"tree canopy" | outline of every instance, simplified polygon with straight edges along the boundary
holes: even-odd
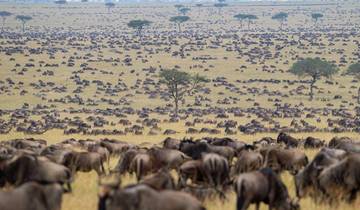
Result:
[[[0,11],[0,17],[4,18],[5,17],[11,16],[13,14],[7,11]]]
[[[284,12],[280,12],[272,16],[272,19],[281,21],[285,21],[288,17],[288,14]]]
[[[310,85],[310,98],[312,101],[313,97],[313,89],[315,82],[321,78],[322,77],[330,78],[330,77],[338,72],[338,68],[334,65],[326,61],[319,58],[306,58],[306,59],[298,61],[292,65],[292,66],[289,71],[289,72],[300,77],[311,77],[312,79]]]
[[[316,21],[324,16],[323,14],[319,13],[312,13],[311,15],[312,19],[314,19]]]
[[[186,13],[190,11],[190,8],[184,7],[183,7],[179,9],[179,12],[184,15],[186,15]]]
[[[141,30],[146,26],[148,26],[152,23],[151,22],[147,20],[142,20],[138,19],[136,20],[132,20],[127,23],[127,26],[136,30],[139,34],[139,35],[141,34]]]
[[[159,75],[160,79],[160,83],[165,84],[170,97],[174,100],[175,108],[174,112],[177,117],[178,113],[178,102],[182,100],[186,95],[190,93],[194,90],[198,89],[201,87],[201,83],[207,81],[206,78],[197,74],[193,76],[185,72],[174,69],[170,69],[172,70],[162,70]]]
[[[53,2],[56,4],[62,5],[67,3],[67,1],[65,0],[57,0]]]
[[[109,14],[112,7],[113,9],[115,7],[115,3],[111,2],[106,2],[105,5],[108,9]]]
[[[358,85],[360,82],[360,64],[359,62],[357,63],[351,64],[347,70],[346,72],[348,75],[352,75],[353,76],[358,80]],[[360,103],[360,85],[358,88],[358,92],[357,101],[359,105]]]
[[[170,20],[170,21],[175,23],[178,24],[179,31],[181,31],[181,29],[180,24],[185,22],[191,19],[190,18],[189,16],[173,16],[175,17],[171,17]]]

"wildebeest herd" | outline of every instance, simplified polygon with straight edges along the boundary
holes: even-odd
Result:
[[[280,210],[311,209],[327,210],[331,208],[355,210],[360,206],[358,193],[360,185],[360,107],[357,101],[360,94],[359,78],[344,73],[351,63],[360,62],[360,15],[360,5],[358,1],[250,3],[227,2],[225,7],[218,8],[209,3],[176,5],[164,3],[127,4],[118,3],[109,9],[105,4],[84,1],[59,4],[0,3],[0,13],[3,23],[0,33],[0,210],[161,210],[276,209]],[[178,115],[174,114],[173,98],[159,76],[167,68],[207,77],[204,85],[179,100]],[[331,77],[320,77],[315,85],[309,77],[297,77],[288,71],[292,63],[307,57],[320,57],[339,68],[339,72]],[[143,19],[152,22],[139,32],[128,26],[129,21]],[[180,6],[191,19],[178,25],[169,20],[172,16],[183,15]],[[234,17],[239,14],[252,14],[258,17],[246,23]],[[280,23],[271,16],[280,12],[288,13],[288,18]],[[23,26],[18,15],[26,15],[32,17]],[[315,12],[324,16],[315,22],[312,16]],[[314,100],[308,101],[310,88],[314,95]]]
[[[57,210],[61,208],[63,193],[72,193],[72,185],[77,173],[95,171],[98,175],[99,192],[98,203],[98,210],[159,210],[204,210],[203,202],[208,199],[219,199],[223,202],[228,202],[228,194],[235,191],[237,199],[236,208],[240,210],[248,209],[250,204],[256,204],[257,210],[262,202],[268,205],[270,209],[278,209],[291,210],[300,208],[299,200],[310,195],[314,202],[336,204],[340,202],[354,202],[360,189],[360,142],[346,137],[335,137],[327,143],[317,138],[298,139],[281,132],[276,139],[268,137],[249,143],[228,138],[176,139],[168,137],[157,145],[141,146],[113,139],[91,140],[79,140],[69,139],[56,144],[48,145],[46,141],[39,139],[18,139],[1,142],[0,185],[11,189],[1,192],[0,206],[5,210],[19,209],[24,210],[32,209]],[[291,198],[287,187],[282,180],[281,176],[286,170],[292,175],[295,186],[295,197]],[[136,175],[136,183],[123,185],[122,179],[127,174]],[[302,149],[316,149],[316,153],[311,160]],[[116,165],[111,167],[109,158],[117,159]],[[111,182],[105,181],[107,177],[112,177]]]

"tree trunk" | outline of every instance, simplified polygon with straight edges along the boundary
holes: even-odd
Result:
[[[249,19],[248,24],[248,30],[250,30],[250,26],[251,22]]]
[[[176,97],[174,101],[175,103],[175,117],[178,117],[178,100]]]
[[[22,25],[22,30],[24,34],[25,31],[25,22],[23,22]]]
[[[314,77],[312,81],[311,80],[310,89],[310,101],[314,100],[313,99],[314,94],[313,91],[314,85],[316,81],[316,80]]]
[[[178,23],[178,30],[180,34],[181,32],[181,25],[182,24]]]
[[[360,103],[360,86],[358,89],[358,94],[357,101],[359,105]]]
[[[5,21],[5,17],[3,17],[2,20],[2,31],[4,31]]]

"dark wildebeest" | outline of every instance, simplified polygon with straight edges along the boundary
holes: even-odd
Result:
[[[277,139],[277,143],[283,143],[289,148],[298,147],[299,143],[299,140],[285,133],[281,132],[278,136]]]
[[[336,199],[341,198],[351,202],[355,200],[357,194],[360,189],[360,154],[350,154],[345,158],[337,163],[334,164],[323,170],[320,174],[318,178],[318,182],[320,190],[322,191],[325,197],[332,201]]]
[[[287,189],[285,185],[272,169],[268,168],[265,168],[258,171],[250,172],[242,174],[235,179],[234,185],[235,191],[237,195],[237,210],[246,210],[250,204],[255,203],[256,205],[256,209],[259,210],[260,203],[263,202],[269,205],[269,209],[274,208],[280,210],[286,210],[299,209],[298,205],[290,200]]]
[[[347,137],[336,137],[332,138],[329,142],[329,145],[327,145],[331,148],[336,148],[338,144],[345,142],[348,143],[352,143],[353,141],[353,140]]]
[[[0,164],[0,187],[7,183],[11,184],[15,186],[19,186],[25,183],[30,181],[34,181],[50,183],[59,183],[68,185],[68,190],[71,191],[71,187],[72,177],[71,171],[66,167],[62,165],[53,162],[44,157],[40,157],[25,155],[14,157],[9,160],[3,160]]]
[[[264,166],[267,167],[271,168],[278,173],[280,173],[284,170],[290,171],[289,172],[293,175],[294,175],[300,170],[308,164],[308,159],[304,152],[294,149],[269,149],[266,154],[264,161]]]
[[[0,191],[0,209],[3,210],[60,210],[61,206],[63,190],[60,184],[55,183],[51,184],[45,184],[45,185],[34,182],[28,182],[10,191]]]
[[[169,190],[157,191],[145,185],[140,184],[140,185],[131,186],[124,189],[111,190],[113,192],[103,192],[99,197],[99,201],[98,210],[165,210],[206,210],[199,201],[187,193]]]
[[[202,183],[206,182],[206,175],[204,171],[203,164],[202,160],[191,160],[182,164],[179,168],[179,177],[178,184],[179,188],[185,187],[186,185],[187,180],[190,179],[192,182],[192,184],[204,184]]]
[[[322,140],[317,138],[311,137],[307,137],[304,142],[304,147],[305,149],[312,148],[319,148],[324,146],[325,144],[325,140]]]
[[[227,159],[215,153],[207,153],[209,154],[204,154],[202,158],[203,168],[205,174],[208,181],[210,185],[211,186],[216,187],[214,188],[222,187],[230,180],[229,176],[230,168],[229,170],[229,165]]]
[[[342,151],[338,151],[334,149],[325,148],[318,152],[312,161],[303,169],[295,176],[295,180],[296,194],[299,199],[309,194],[315,199],[318,198],[317,194],[319,190],[318,183],[318,177],[321,172],[326,168],[338,162],[344,157],[345,153],[343,150],[343,156],[337,155]]]
[[[206,142],[196,142],[189,140],[185,140],[181,141],[179,148],[180,151],[189,156],[193,159],[196,160],[201,159],[203,153],[210,153],[209,148]]]

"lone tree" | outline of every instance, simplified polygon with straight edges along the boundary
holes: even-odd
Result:
[[[22,23],[22,31],[25,32],[25,24],[33,18],[31,16],[21,15],[17,15],[16,18],[18,20]]]
[[[259,18],[255,15],[249,14],[248,14],[246,19],[248,20],[248,30],[250,30],[250,27],[251,23],[257,19]]]
[[[61,6],[67,4],[67,1],[65,0],[57,0],[53,2],[59,6],[59,8],[60,10]]]
[[[191,19],[189,18],[191,17],[185,16],[173,16],[175,17],[171,17],[170,20],[170,21],[175,23],[178,25],[178,29],[180,33],[181,31],[181,24]]]
[[[223,1],[219,3],[215,3],[214,5],[217,9],[218,7],[218,13],[221,14],[221,12],[222,8],[228,6],[225,2],[224,4]]]
[[[198,9],[198,14],[200,14],[201,8],[202,6],[203,8],[203,4],[199,3],[195,5]]]
[[[358,85],[360,82],[360,63],[353,63],[355,64],[351,64],[347,70],[347,72],[346,73],[353,76],[358,80]],[[358,88],[358,92],[357,101],[359,105],[360,103],[360,84]]]
[[[295,62],[289,71],[289,72],[300,77],[311,77],[310,88],[310,100],[313,100],[313,94],[314,96],[313,90],[315,83],[323,77],[330,78],[330,77],[338,72],[338,70],[335,65],[332,64],[326,61],[324,61],[319,58],[306,58],[306,59]]]
[[[191,8],[183,7],[179,9],[179,11],[184,17],[186,14],[187,13],[191,10],[189,9]]]
[[[197,90],[201,87],[201,83],[208,81],[203,77],[197,74],[193,76],[185,72],[176,70],[177,69],[173,69],[171,70],[165,70],[161,71],[160,75],[160,83],[165,84],[167,88],[167,92],[168,92],[170,96],[174,101],[175,108],[174,111],[175,116],[178,116],[179,101],[183,100],[186,95],[191,93],[192,91]]]
[[[284,12],[279,12],[281,13],[278,13],[272,16],[272,19],[275,20],[279,21],[280,23],[280,30],[282,30],[284,24],[287,20],[288,16],[288,14]]]
[[[115,3],[111,2],[106,2],[105,5],[107,7],[108,11],[108,13],[110,13],[112,8],[116,7],[115,6]]]
[[[252,22],[253,21],[259,18],[255,15],[249,14],[238,14],[233,17],[240,21],[240,26],[242,29],[243,25],[243,21],[246,20],[248,21],[248,29],[250,29],[250,25]]]
[[[6,18],[12,15],[13,14],[7,11],[0,11],[0,16],[2,19],[2,32],[4,29]]]
[[[146,26],[148,26],[152,23],[150,21],[146,20],[142,20],[136,19],[138,20],[132,20],[127,23],[127,26],[131,28],[135,29],[138,35],[141,36],[142,29]]]
[[[321,19],[324,15],[320,13],[312,13],[311,16],[315,24],[316,25],[319,19]]]

